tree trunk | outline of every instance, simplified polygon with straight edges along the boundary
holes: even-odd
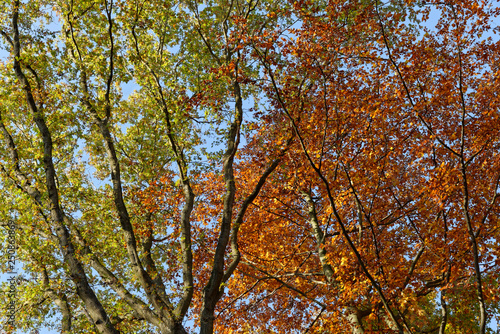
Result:
[[[364,330],[362,326],[361,318],[359,314],[359,310],[357,308],[353,307],[348,307],[347,309],[349,313],[347,317],[346,317],[350,324],[352,329],[352,334],[365,334]]]

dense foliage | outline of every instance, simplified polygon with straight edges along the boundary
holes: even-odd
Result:
[[[0,173],[0,236],[5,255],[0,262],[7,277],[17,270],[15,295],[10,281],[3,281],[4,298],[0,299],[3,330],[27,332],[45,327],[64,333],[491,333],[500,316],[500,186],[500,44],[497,25],[500,13],[499,1],[335,0],[325,1],[217,0],[210,1],[68,0],[0,1],[0,31],[6,55],[0,63]],[[16,264],[14,269],[8,250],[15,249]]]

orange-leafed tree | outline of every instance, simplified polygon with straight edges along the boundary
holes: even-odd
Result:
[[[293,14],[302,25],[285,30],[272,30],[248,38],[254,49],[254,56],[261,63],[264,79],[261,83],[271,106],[259,124],[263,128],[247,148],[248,155],[263,156],[268,148],[294,134],[295,138],[277,172],[263,189],[241,229],[242,263],[221,306],[218,325],[221,331],[234,330],[288,333],[295,331],[342,333],[388,332],[411,333],[434,332],[486,333],[491,320],[498,316],[499,240],[499,200],[500,161],[499,67],[500,46],[494,24],[499,14],[498,4],[473,1],[428,2],[406,1],[338,1],[318,2],[296,1]],[[249,157],[241,162],[237,181],[250,186],[254,171],[248,168]]]

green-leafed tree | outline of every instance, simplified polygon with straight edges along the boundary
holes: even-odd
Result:
[[[215,307],[224,292],[224,284],[232,275],[240,259],[236,241],[240,221],[262,185],[257,185],[242,207],[234,207],[237,188],[234,182],[233,164],[241,143],[242,129],[252,111],[244,112],[243,102],[258,96],[250,84],[259,73],[248,57],[249,47],[243,43],[244,34],[278,22],[265,16],[274,6],[287,7],[283,4],[264,1],[215,1],[200,3],[193,1],[14,1],[1,1],[1,31],[4,49],[10,54],[1,64],[0,129],[3,144],[1,150],[2,193],[1,218],[3,243],[7,243],[9,221],[16,223],[17,266],[23,268],[18,283],[16,305],[16,322],[19,330],[26,331],[51,324],[65,333],[185,333],[187,319],[193,316],[202,333],[213,333]],[[220,175],[220,192],[216,195],[223,205],[203,226],[194,211],[204,197],[202,185],[208,173]],[[261,172],[261,184],[273,172],[281,158],[277,154]],[[218,231],[212,241],[203,236],[207,228]],[[148,189],[159,184],[163,191],[152,197]],[[122,90],[128,84],[136,90],[125,98]],[[6,315],[9,298],[2,298],[2,314]],[[12,332],[8,322],[3,322],[4,330]]]

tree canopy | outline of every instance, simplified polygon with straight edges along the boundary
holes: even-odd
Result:
[[[8,333],[35,331],[45,326],[61,333],[465,333],[493,333],[493,323],[500,320],[500,43],[498,27],[499,1],[341,0],[322,1],[222,0],[68,0],[1,0],[0,23],[2,46],[7,55],[0,61],[0,193],[0,232],[3,273],[19,271],[13,292],[11,281],[2,282],[4,298],[0,298],[2,329]]]

